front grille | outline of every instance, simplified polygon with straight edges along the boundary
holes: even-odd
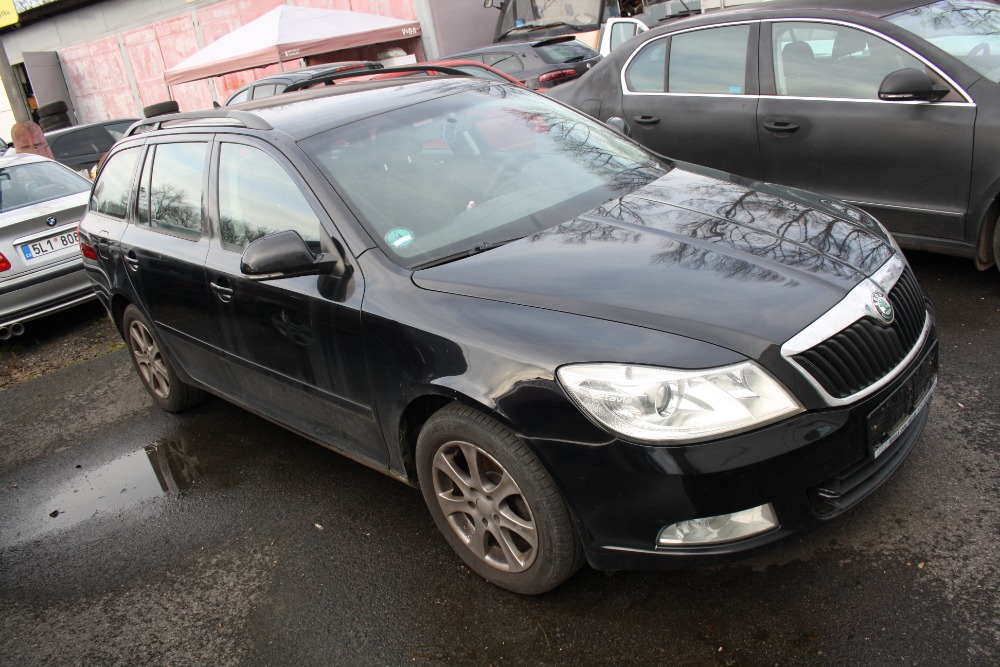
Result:
[[[871,318],[861,319],[824,341],[792,358],[821,385],[826,392],[835,398],[842,399],[862,391],[884,377],[903,360],[918,341],[926,318],[926,311],[921,291],[911,271],[907,266],[888,296],[896,314],[892,324],[887,326],[875,323]]]

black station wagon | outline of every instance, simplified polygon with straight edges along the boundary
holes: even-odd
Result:
[[[115,146],[98,176],[80,234],[85,265],[152,398],[168,412],[190,408],[208,391],[418,488],[446,540],[473,570],[499,586],[521,593],[543,593],[570,577],[585,561],[598,569],[659,568],[719,560],[763,545],[846,511],[886,480],[912,450],[926,422],[936,378],[937,344],[932,309],[893,240],[872,216],[835,200],[663,159],[594,120],[525,88],[469,77],[373,81],[293,93],[232,108],[149,118]]]

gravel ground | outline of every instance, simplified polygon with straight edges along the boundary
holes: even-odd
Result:
[[[28,322],[23,335],[0,342],[0,391],[57,369],[64,368],[124,347],[124,343],[101,305],[96,300],[56,314]]]

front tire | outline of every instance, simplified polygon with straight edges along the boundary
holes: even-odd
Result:
[[[418,436],[416,455],[420,485],[426,503],[439,529],[452,547],[470,568],[493,584],[517,593],[534,595],[549,591],[570,577],[583,563],[582,548],[575,532],[570,514],[552,479],[532,452],[512,433],[490,417],[464,406],[452,404],[431,417]]]
[[[167,412],[180,412],[190,408],[203,400],[205,394],[200,390],[184,383],[177,374],[162,344],[141,312],[133,305],[128,305],[123,314],[122,327],[133,364],[147,391],[160,408]]]

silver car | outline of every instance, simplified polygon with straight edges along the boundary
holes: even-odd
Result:
[[[0,341],[24,333],[24,322],[85,302],[95,296],[83,268],[79,249],[77,225],[87,208],[92,183],[63,165],[43,157],[24,154],[0,157]]]

